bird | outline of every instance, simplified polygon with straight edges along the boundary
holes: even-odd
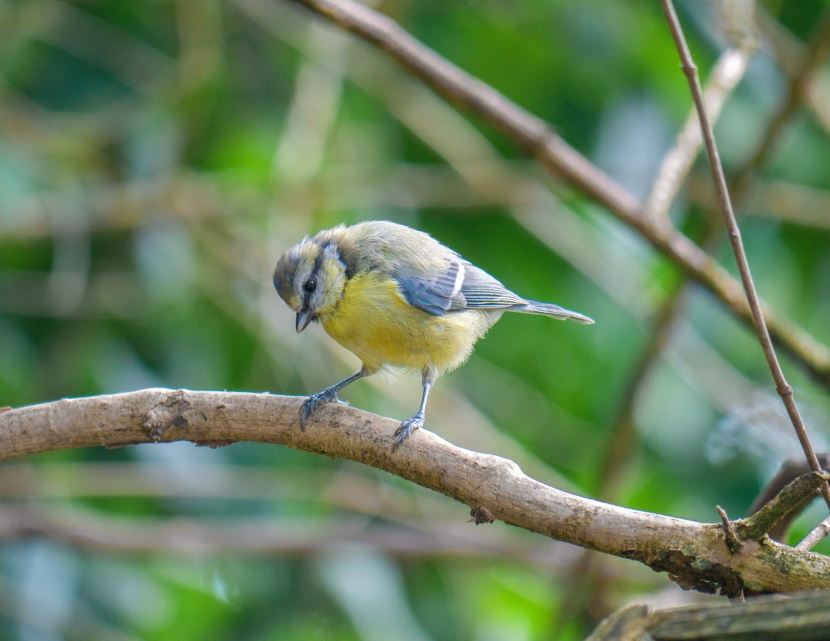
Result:
[[[360,371],[307,398],[299,409],[301,429],[317,408],[328,402],[342,403],[337,394],[345,387],[390,366],[421,372],[423,392],[419,408],[413,417],[402,422],[394,433],[393,452],[416,430],[424,425],[428,395],[438,376],[465,363],[479,339],[506,311],[540,315],[587,324],[595,323],[590,317],[554,304],[525,299],[505,287],[501,282],[424,232],[394,222],[374,220],[348,226],[340,225],[306,237],[281,255],[273,273],[273,282],[279,296],[296,314],[296,332],[300,333],[313,322],[319,322],[331,338],[356,355],[363,362]]]

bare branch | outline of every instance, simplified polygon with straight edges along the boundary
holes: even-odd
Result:
[[[809,532],[807,536],[796,546],[796,550],[806,551],[811,549],[830,534],[830,517],[827,517]]]
[[[67,448],[114,446],[153,442],[190,441],[200,445],[219,446],[241,441],[272,443],[371,465],[467,504],[472,509],[484,509],[494,518],[552,538],[640,562],[657,571],[665,571],[684,588],[735,595],[746,589],[782,592],[830,587],[830,559],[767,541],[746,540],[734,554],[725,546],[721,524],[706,524],[619,507],[562,492],[526,476],[513,461],[459,448],[422,429],[395,454],[391,452],[392,436],[398,422],[343,405],[323,406],[304,431],[298,428],[298,413],[302,398],[262,394],[151,389],[130,393],[59,401],[0,412],[0,460]]]

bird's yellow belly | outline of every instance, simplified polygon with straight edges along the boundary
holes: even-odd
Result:
[[[498,317],[485,311],[471,310],[450,313],[444,316],[435,316],[411,306],[400,293],[394,280],[369,273],[356,275],[347,283],[343,297],[334,309],[318,317],[329,335],[360,358],[367,370],[376,371],[386,364],[421,370],[433,369],[439,373],[459,366],[467,359],[475,343],[487,330]]]

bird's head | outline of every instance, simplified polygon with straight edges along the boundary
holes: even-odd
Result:
[[[296,329],[298,333],[307,327],[309,323],[333,310],[343,295],[347,279],[346,267],[342,259],[337,244],[333,242],[322,242],[319,236],[311,239],[307,238],[284,253],[278,261],[273,276],[274,285],[280,297],[297,313],[296,322]]]

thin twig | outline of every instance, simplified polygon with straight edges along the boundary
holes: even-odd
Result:
[[[809,551],[822,540],[830,534],[830,517],[827,517],[821,522],[800,542],[794,548],[801,551]]]
[[[726,512],[721,506],[716,506],[716,510],[720,516],[723,528],[724,536],[726,544],[732,553],[736,553],[740,548],[742,544],[737,533],[734,523],[730,521]]]
[[[693,99],[697,110],[720,207],[725,223],[751,311],[756,331],[775,383],[811,468],[818,473],[822,470],[796,403],[792,388],[788,383],[778,360],[762,310],[760,301],[753,282],[739,227],[733,210],[713,131],[703,99],[697,71],[671,0],[662,0],[663,8],[680,56],[682,69],[688,80]],[[830,508],[830,486],[825,482],[821,488],[825,500]]]

